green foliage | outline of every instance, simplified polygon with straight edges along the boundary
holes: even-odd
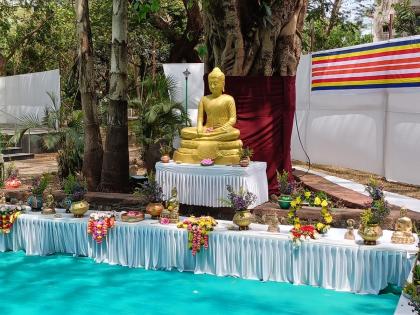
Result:
[[[142,100],[134,100],[130,101],[130,106],[138,109],[139,113],[139,119],[136,131],[139,141],[146,151],[151,144],[158,143],[165,143],[172,147],[173,140],[175,136],[179,135],[181,129],[190,124],[187,114],[183,105],[179,103],[171,102],[170,95],[174,96],[175,90],[175,82],[172,78],[167,79],[162,75],[158,75],[155,80],[148,78],[144,80],[142,88],[143,92]]]
[[[245,147],[240,149],[240,158],[243,159],[250,158],[252,157],[254,152],[253,151],[250,147]]]
[[[68,197],[74,202],[83,200],[83,198],[87,191],[87,185],[86,181],[79,179],[76,175],[72,174],[70,174],[63,180],[62,184],[63,190]]]
[[[63,108],[59,108],[54,95],[50,94],[49,95],[53,104],[45,109],[44,116],[41,118],[36,115],[25,115],[20,118],[20,129],[10,141],[13,142],[18,142],[28,129],[37,128],[47,129],[48,133],[42,136],[42,143],[46,150],[58,150],[58,154],[57,158],[58,164],[58,174],[60,178],[66,177],[71,173],[79,172],[82,168],[84,144],[83,115],[81,111],[77,110],[70,112],[65,112]]]
[[[361,220],[364,225],[373,224],[382,224],[386,218],[387,218],[390,213],[390,209],[387,203],[384,199],[379,199],[381,200],[374,200],[372,203],[371,207],[363,211],[361,215]]]
[[[416,281],[420,281],[420,265],[416,264],[413,270],[413,277]]]
[[[46,173],[41,176],[42,177],[37,177],[33,178],[32,182],[32,186],[31,190],[34,195],[42,195],[45,190],[50,182],[51,181],[51,177],[50,174]]]
[[[416,287],[413,283],[409,282],[407,282],[403,289],[403,292],[410,296],[415,297],[416,297],[417,293],[416,291]]]
[[[395,11],[394,28],[397,36],[408,36],[420,34],[420,17],[417,17],[414,10],[411,5],[411,0],[403,0],[392,5]]]
[[[167,155],[169,155],[172,151],[172,147],[164,144],[160,146],[160,150],[159,150],[162,156]]]
[[[331,14],[334,1],[330,0],[309,0],[308,11],[304,24],[304,28],[302,34],[302,48],[304,53],[311,52],[311,40],[312,42],[312,52],[355,45],[372,42],[372,35],[362,35],[363,23],[363,17],[367,16],[372,10],[371,5],[366,4],[364,0],[359,0],[355,2],[359,5],[355,6],[358,10],[352,14],[356,18],[350,18],[351,14],[340,6],[337,16],[332,18]],[[332,22],[332,26],[329,35],[327,31]],[[311,39],[313,36],[313,42]]]

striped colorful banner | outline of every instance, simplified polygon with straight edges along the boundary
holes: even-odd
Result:
[[[420,87],[420,37],[414,37],[409,39],[404,39],[378,44],[372,44],[341,50],[333,50],[320,53],[316,53],[312,55],[312,78],[311,91],[330,90],[365,89],[380,88]]]

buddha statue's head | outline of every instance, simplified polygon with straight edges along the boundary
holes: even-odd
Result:
[[[225,76],[223,72],[217,67],[216,67],[209,73],[208,78],[209,84],[209,88],[212,94],[213,95],[217,97],[218,96],[219,96],[223,93],[225,84]]]

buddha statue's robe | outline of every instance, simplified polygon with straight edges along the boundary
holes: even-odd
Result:
[[[240,135],[240,131],[234,127],[236,120],[236,112],[235,103],[233,97],[229,95],[223,94],[216,96],[212,95],[203,96],[199,104],[197,122],[197,127],[188,127],[181,130],[181,146],[175,153],[173,158],[176,162],[193,163],[199,163],[203,159],[209,158],[214,160],[216,164],[237,164],[240,159],[239,152],[242,147],[242,141],[239,139]]]

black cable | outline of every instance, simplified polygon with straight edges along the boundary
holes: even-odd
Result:
[[[302,175],[296,177],[300,178],[308,174],[311,168],[311,163],[310,158],[308,154],[303,145],[300,135],[299,127],[298,126],[298,122],[297,120],[296,109],[294,114],[295,118],[295,122],[297,131],[298,138],[302,149],[305,154],[308,161],[308,168],[306,172]]]

